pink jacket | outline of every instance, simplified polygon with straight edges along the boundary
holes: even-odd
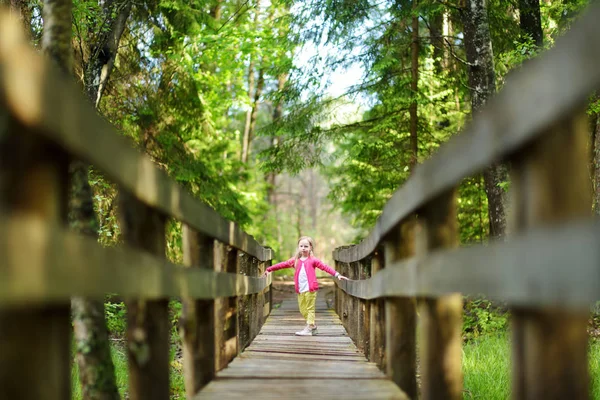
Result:
[[[309,284],[309,291],[313,292],[318,290],[318,284],[316,276],[315,268],[318,268],[336,277],[337,272],[332,268],[323,263],[322,261],[314,257],[310,256],[304,261],[303,260]],[[294,268],[295,257],[288,260],[269,267],[266,270],[270,272],[286,268]],[[298,279],[302,263],[300,260],[298,266],[295,270],[294,276],[295,288],[296,292],[299,293],[299,284]]]

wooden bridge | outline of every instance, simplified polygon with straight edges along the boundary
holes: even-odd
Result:
[[[69,298],[73,296],[103,297],[107,293],[118,293],[128,299],[129,398],[134,399],[168,399],[169,386],[167,298],[178,297],[184,302],[183,333],[185,383],[188,397],[250,397],[318,397],[462,399],[461,346],[461,294],[482,294],[505,301],[511,308],[513,357],[512,396],[517,399],[580,399],[589,397],[586,323],[590,304],[600,298],[600,227],[591,218],[585,104],[600,86],[600,7],[595,6],[549,51],[511,75],[503,89],[465,129],[415,170],[409,181],[392,196],[372,233],[359,245],[335,249],[336,269],[354,280],[338,284],[333,313],[319,302],[322,335],[311,338],[292,338],[291,320],[299,317],[289,302],[271,314],[270,278],[260,276],[273,257],[270,250],[188,194],[97,115],[74,84],[19,38],[19,29],[4,16],[0,17],[0,320],[0,399],[66,399],[70,397],[71,330]],[[460,181],[499,161],[510,163],[512,228],[506,241],[457,250],[456,188]],[[65,227],[67,167],[71,158],[86,160],[119,185],[124,243],[117,248],[102,248],[96,241],[70,233]],[[183,222],[184,265],[174,265],[165,260],[165,221],[170,218]],[[416,319],[422,319],[419,358],[420,385],[417,380]]]

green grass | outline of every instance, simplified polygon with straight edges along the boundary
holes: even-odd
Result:
[[[505,399],[509,398],[510,388],[510,351],[507,336],[504,332],[503,334],[485,335],[471,341],[463,346],[463,351],[464,397],[466,399]]]
[[[464,345],[463,350],[464,399],[500,399],[504,400],[510,398],[510,346],[507,332],[493,335],[485,335]],[[600,400],[600,341],[591,339],[589,349],[589,358],[592,398]]]
[[[127,398],[128,384],[128,365],[126,349],[121,345],[117,345],[113,343],[111,346],[111,354],[113,362],[115,366],[115,372],[118,389],[122,398]],[[175,352],[172,348],[170,356],[171,364],[170,373],[171,399],[185,399],[184,376],[180,366],[175,367],[173,361],[175,356]],[[78,374],[78,365],[73,361],[72,374],[72,399],[80,400],[82,397]]]

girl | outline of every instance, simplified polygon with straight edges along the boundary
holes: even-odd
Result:
[[[304,330],[294,333],[299,336],[311,336],[317,334],[317,327],[315,323],[315,308],[318,285],[315,269],[316,267],[340,279],[348,279],[313,256],[314,241],[311,237],[303,236],[298,241],[298,249],[295,257],[267,268],[265,272],[265,276],[270,272],[285,268],[295,268],[294,279],[295,285],[295,289],[298,294],[298,298],[299,308],[302,315],[306,320],[307,323]]]

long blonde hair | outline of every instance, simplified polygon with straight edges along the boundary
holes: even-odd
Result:
[[[309,243],[311,248],[309,254],[309,256],[314,256],[314,254],[313,250],[315,246],[314,245],[314,241],[311,237],[305,236],[303,236],[298,239],[297,244],[298,246],[301,240],[307,240]],[[301,256],[301,252],[300,251],[298,247],[295,256],[294,267],[296,268],[298,264],[298,261]]]

